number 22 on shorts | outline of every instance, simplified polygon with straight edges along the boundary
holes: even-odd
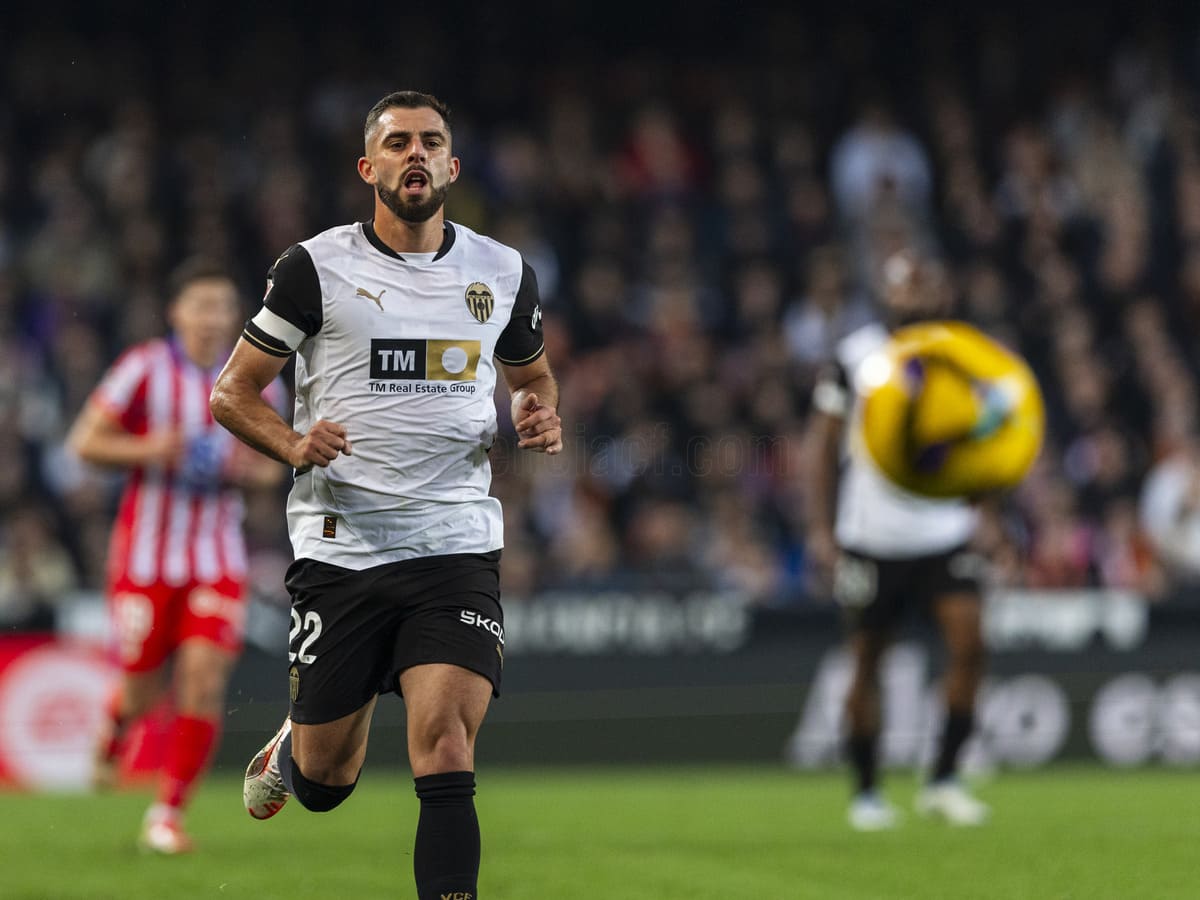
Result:
[[[296,663],[309,664],[316,660],[316,655],[309,652],[310,647],[319,637],[322,631],[322,621],[320,615],[314,611],[307,611],[302,619],[300,614],[297,610],[291,609],[291,628],[289,634],[289,662]],[[293,650],[296,644],[297,639],[302,632],[306,632],[305,637],[297,649]]]

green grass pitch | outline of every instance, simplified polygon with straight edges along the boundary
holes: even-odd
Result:
[[[844,822],[846,783],[839,774],[803,775],[772,768],[721,768],[490,770],[482,768],[477,802],[484,833],[483,900],[536,900],[573,897],[619,900],[889,900],[895,898],[974,900],[1192,900],[1200,897],[1200,775],[1159,769],[1129,772],[1076,767],[1001,774],[979,789],[994,811],[993,823],[981,829],[956,830],[909,815],[894,833],[853,834]],[[339,810],[318,816],[293,804],[270,822],[253,822],[240,807],[240,781],[228,773],[215,773],[197,796],[188,820],[199,851],[187,858],[142,857],[132,845],[147,794],[134,792],[105,796],[0,794],[0,896],[9,900],[132,900],[170,898],[355,898],[412,898],[411,847],[417,807],[408,778],[369,767],[355,795]],[[909,808],[913,778],[895,774],[885,784],[890,799]]]

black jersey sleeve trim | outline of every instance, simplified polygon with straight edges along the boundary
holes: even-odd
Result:
[[[242,336],[250,343],[262,351],[271,355],[283,358],[290,356],[293,351],[282,342],[268,334],[250,319],[245,324]]]
[[[403,260],[403,257],[389,246],[379,237],[374,228],[373,220],[368,220],[361,223],[361,229],[364,236],[371,246],[383,254],[395,259]]]
[[[444,221],[444,232],[443,241],[434,257],[434,261],[439,260],[445,256],[454,245],[456,238],[456,232],[454,226],[448,221]]]
[[[310,337],[319,332],[323,323],[323,305],[319,278],[310,254],[303,246],[296,244],[291,247],[273,264],[268,274],[268,289],[263,305]]]
[[[545,347],[543,343],[536,351],[525,359],[517,360],[513,360],[505,359],[496,353],[496,359],[503,364],[509,366],[521,366],[530,364],[543,355]]]
[[[540,294],[535,270],[526,262],[522,259],[522,278],[514,304],[512,318],[525,317],[531,317],[540,306]],[[536,321],[537,328],[540,334],[540,310]]]
[[[536,274],[529,264],[522,261],[522,279],[518,289],[510,319],[497,341],[494,353],[498,360],[507,365],[526,365],[537,359],[544,351],[544,340],[542,332],[540,301]]]
[[[368,242],[378,251],[392,258],[403,261],[404,257],[385,243],[378,235],[374,227],[373,220],[368,220],[360,224],[362,233]],[[435,261],[439,260],[445,256],[454,245],[456,238],[456,233],[452,224],[446,220],[443,225],[443,240],[433,259]]]

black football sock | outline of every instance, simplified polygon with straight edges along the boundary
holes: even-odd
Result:
[[[877,766],[876,749],[878,741],[878,734],[850,734],[847,743],[847,749],[850,762],[854,772],[858,793],[867,793],[875,790],[877,783]]]
[[[329,785],[311,781],[305,777],[293,759],[290,769],[290,774],[294,796],[308,811],[323,812],[332,810],[349,797],[356,787],[357,781],[348,785]]]
[[[964,711],[948,710],[938,758],[932,777],[933,782],[949,779],[955,774],[959,752],[973,730],[973,711]]]
[[[294,762],[291,755],[292,745],[292,734],[290,729],[280,743],[278,758],[281,779],[289,794],[295,794],[293,782],[293,774]]]
[[[414,872],[419,900],[441,900],[446,896],[475,898],[480,858],[480,833],[473,799],[475,785],[473,772],[463,771],[421,776],[413,780],[420,803],[420,812],[414,847]]]
[[[331,810],[347,799],[356,787],[357,781],[349,785],[327,785],[312,781],[305,777],[292,757],[292,735],[290,731],[280,743],[278,760],[281,779],[286,789],[307,809],[311,811],[322,812]]]

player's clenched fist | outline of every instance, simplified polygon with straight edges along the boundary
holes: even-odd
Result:
[[[298,471],[306,471],[313,466],[326,467],[340,454],[352,455],[352,445],[343,426],[335,422],[320,420],[293,445],[290,462]]]
[[[561,420],[554,407],[542,405],[536,393],[517,392],[513,399],[512,417],[519,439],[518,447],[554,455],[562,450]]]

